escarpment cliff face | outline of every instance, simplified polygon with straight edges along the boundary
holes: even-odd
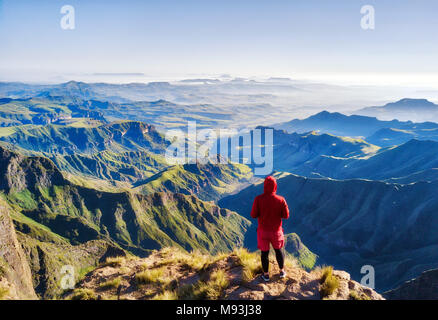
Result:
[[[2,295],[1,299],[36,299],[37,297],[33,288],[31,271],[25,255],[19,242],[18,242],[13,223],[10,217],[11,208],[0,198],[0,294]]]
[[[63,177],[61,173],[49,159],[42,157],[27,157],[0,146],[0,190],[8,193],[11,192],[20,192],[27,188],[33,191],[38,187],[49,187],[53,185],[64,185],[68,183]]]
[[[5,208],[11,208],[12,213],[6,222],[8,232],[1,230],[2,237],[14,233],[13,241],[2,240],[1,242],[8,251],[19,247],[18,243],[24,248],[25,256],[21,252],[17,255],[28,261],[27,269],[31,270],[32,276],[28,278],[28,272],[17,272],[24,275],[23,279],[11,277],[4,280],[4,287],[12,287],[6,291],[13,292],[11,280],[29,282],[33,298],[36,294],[41,298],[47,299],[56,298],[62,291],[60,287],[60,271],[64,265],[72,265],[79,276],[91,267],[95,267],[108,245],[142,256],[148,255],[152,249],[158,249],[164,246],[175,246],[189,250],[197,250],[213,252],[230,251],[234,246],[243,244],[244,233],[251,223],[236,213],[220,208],[213,203],[200,200],[194,195],[184,195],[179,193],[161,192],[144,195],[129,191],[107,192],[79,186],[66,180],[52,161],[43,157],[27,157],[0,146],[0,190]],[[9,264],[5,260],[4,269],[9,269]],[[11,293],[13,299],[21,297]],[[11,253],[1,253],[10,257]]]
[[[407,281],[398,287],[394,289],[384,293],[384,295],[387,299],[396,300],[438,300],[438,269],[434,269],[423,272],[419,277],[414,279]]]

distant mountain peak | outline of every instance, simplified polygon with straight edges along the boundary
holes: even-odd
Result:
[[[85,86],[90,86],[87,83],[73,80],[66,82],[62,84],[63,86],[68,87]]]
[[[426,99],[419,99],[405,98],[396,102],[388,103],[384,106],[383,105],[384,108],[399,107],[420,108],[427,108],[434,107],[432,108],[438,107],[438,105],[437,105],[430,101]]]
[[[152,105],[175,105],[175,104],[167,100],[163,99],[158,99],[160,100],[152,101],[149,103]]]

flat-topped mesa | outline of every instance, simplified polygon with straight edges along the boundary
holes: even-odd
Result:
[[[163,153],[170,142],[166,141],[164,136],[157,131],[154,126],[138,121],[124,121],[88,127],[81,127],[50,125],[28,128],[18,128],[15,132],[8,136],[2,137],[0,139],[6,142],[31,151],[63,155],[67,154],[80,153],[91,154],[109,149],[118,151],[122,150],[127,151],[143,149],[157,153]]]
[[[422,108],[437,108],[438,110],[438,105],[437,105],[430,101],[426,99],[419,99],[405,98],[398,101],[389,103],[388,103],[382,107],[386,109],[395,107],[400,108],[404,107],[405,108],[411,109]]]

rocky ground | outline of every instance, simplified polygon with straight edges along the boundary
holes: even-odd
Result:
[[[197,252],[188,254],[178,249],[165,248],[159,251],[155,251],[149,257],[142,259],[127,256],[123,257],[111,258],[87,275],[75,288],[64,295],[66,299],[227,299],[246,299],[250,300],[273,299],[289,300],[302,299],[381,300],[382,296],[370,289],[362,286],[351,279],[348,273],[328,268],[317,268],[309,273],[298,266],[293,259],[288,258],[286,264],[287,277],[280,279],[278,275],[278,268],[274,260],[271,260],[271,280],[267,283],[261,280],[259,255],[255,253],[250,253],[244,249],[238,249],[229,254],[223,254],[212,256]]]

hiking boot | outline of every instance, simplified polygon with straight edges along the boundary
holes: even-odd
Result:
[[[270,278],[269,280],[269,275],[262,274],[261,278],[266,282],[269,282]]]
[[[285,278],[286,274],[284,270],[281,270],[279,275],[281,279],[282,278]]]

